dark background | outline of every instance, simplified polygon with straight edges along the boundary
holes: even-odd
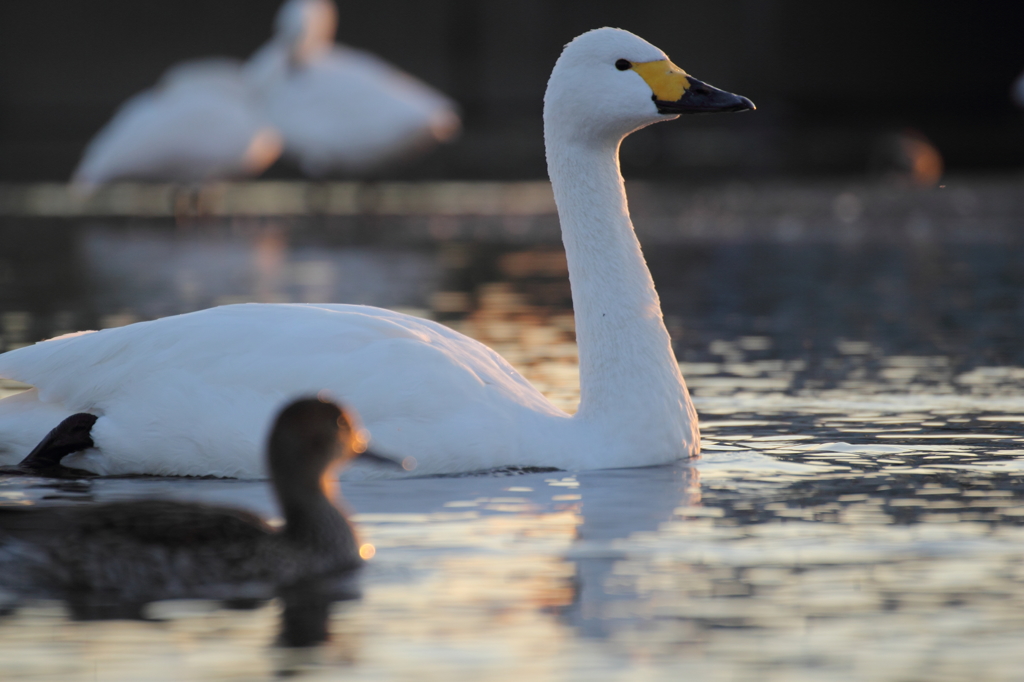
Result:
[[[378,0],[341,4],[338,41],[371,50],[448,93],[462,104],[466,130],[459,141],[387,176],[410,178],[536,178],[544,175],[540,112],[546,77],[563,44],[586,29],[607,25],[629,29],[665,50],[676,63],[703,80],[754,99],[758,112],[732,116],[694,117],[682,123],[653,127],[627,141],[622,162],[631,177],[854,174],[875,171],[887,136],[910,129],[923,133],[939,148],[950,172],[1012,170],[1024,165],[1024,115],[1007,98],[1011,82],[1024,67],[1024,2],[913,2],[905,0],[686,0],[634,2],[604,0]],[[165,68],[182,59],[219,55],[245,58],[269,37],[279,0],[93,0],[1,0],[0,5],[0,181],[66,180],[86,143],[128,96],[153,84]],[[296,170],[280,163],[268,172],[273,177],[296,177]]]

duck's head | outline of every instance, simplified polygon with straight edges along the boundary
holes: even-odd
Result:
[[[755,109],[754,104],[747,98],[717,89],[694,78],[672,63],[663,51],[630,32],[614,28],[600,28],[580,35],[566,46],[555,65],[545,93],[545,127],[550,132],[557,130],[563,135],[619,139],[639,128],[663,120],[670,120],[687,113],[735,112]]]
[[[364,449],[360,432],[346,412],[333,403],[317,398],[305,398],[291,403],[280,412],[271,431],[268,449],[268,468],[278,492],[296,487],[307,491],[310,486],[323,488],[326,482],[334,482],[336,466],[353,457]]]

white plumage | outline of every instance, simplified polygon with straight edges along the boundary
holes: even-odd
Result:
[[[123,179],[166,180],[186,182],[200,182],[212,179],[257,175],[277,159],[282,149],[281,138],[254,99],[238,62],[225,58],[182,63],[168,70],[155,87],[138,94],[125,102],[89,144],[71,180],[86,191],[106,182]]]
[[[48,341],[0,355],[0,374],[38,387],[0,402],[0,460],[15,464],[61,419],[78,411],[100,415],[91,431],[95,449],[66,457],[65,464],[104,473],[190,474],[252,477],[263,475],[259,447],[271,412],[287,398],[324,389],[358,412],[371,435],[370,448],[385,456],[417,458],[417,474],[450,473],[510,465],[547,466],[571,469],[654,465],[694,455],[699,450],[697,419],[663,324],[659,300],[631,224],[617,158],[620,140],[641,126],[675,117],[652,100],[652,89],[686,82],[661,51],[626,31],[599,28],[569,43],[553,70],[545,98],[545,135],[549,168],[562,227],[572,288],[580,359],[581,399],[578,412],[571,417],[555,407],[493,350],[440,324],[377,308],[345,305],[244,305],[223,307]],[[751,108],[749,101],[714,90],[728,100],[718,110]],[[649,75],[626,68],[634,62]]]
[[[71,180],[86,192],[104,183],[125,179],[194,182],[259,175],[286,151],[308,175],[320,176],[333,171],[361,172],[392,162],[453,138],[461,126],[455,103],[436,90],[369,53],[333,44],[338,14],[332,0],[288,0],[278,12],[274,37],[245,63],[227,59],[205,59],[170,67],[156,86],[129,99],[90,142]]]
[[[507,462],[537,464],[535,454],[520,462],[519,434],[529,431],[534,413],[569,421],[497,354],[485,346],[437,323],[373,307],[341,305],[241,304],[46,341],[26,349],[0,355],[0,374],[39,388],[0,402],[0,432],[7,460],[19,460],[62,418],[79,411],[101,415],[91,433],[98,449],[66,458],[63,463],[107,474],[135,473],[261,477],[264,466],[259,455],[272,414],[288,399],[325,390],[357,409],[365,427],[370,431],[375,451],[417,457],[419,473],[480,469]],[[31,429],[24,410],[45,410]]]
[[[267,115],[285,139],[285,154],[295,160],[306,174],[318,177],[334,171],[357,172],[369,170],[454,138],[461,126],[455,103],[441,93],[372,54],[333,43],[337,18],[332,0],[289,0],[278,13],[275,36],[251,58],[247,68],[257,86]]]

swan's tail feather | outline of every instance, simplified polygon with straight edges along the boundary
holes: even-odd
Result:
[[[0,400],[0,465],[11,465],[20,463],[52,429],[69,416],[70,411],[61,406],[39,401],[37,389],[30,389],[19,394]]]

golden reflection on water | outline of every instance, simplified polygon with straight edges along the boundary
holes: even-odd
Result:
[[[957,372],[946,357],[881,356],[867,341],[839,340],[829,368],[839,377],[827,385],[808,375],[805,360],[763,358],[773,339],[749,336],[714,341],[707,350],[716,361],[680,364],[700,412],[705,451],[697,463],[642,470],[535,474],[347,484],[345,491],[361,536],[375,552],[363,576],[363,598],[331,609],[332,642],[303,652],[274,648],[280,605],[274,602],[243,612],[208,604],[160,603],[149,610],[159,622],[69,622],[58,604],[36,601],[0,619],[0,678],[12,679],[108,680],[269,679],[285,671],[310,679],[565,680],[1019,680],[1024,664],[1024,490],[1024,368],[987,366]],[[477,306],[451,325],[495,348],[563,409],[574,412],[579,396],[572,314],[533,302],[510,283],[491,283],[471,293]],[[42,503],[55,489],[0,480],[0,505]],[[548,255],[539,266],[518,255],[503,265],[506,274],[554,271],[561,265]],[[166,487],[202,497],[205,481],[180,481]],[[97,483],[88,494],[102,500],[108,489]],[[452,311],[466,301],[439,297]]]
[[[481,287],[477,293],[477,308],[465,319],[447,323],[453,328],[490,346],[518,369],[535,386],[560,408],[570,413],[575,413],[579,400],[578,352],[575,342],[575,324],[571,312],[561,311],[554,313],[528,303],[525,296],[516,292],[509,283],[493,283]]]

